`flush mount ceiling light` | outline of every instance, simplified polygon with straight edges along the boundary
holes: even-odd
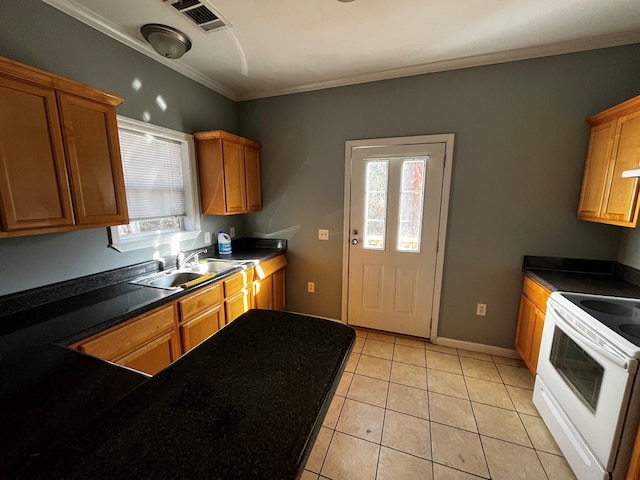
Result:
[[[146,24],[141,27],[141,34],[154,49],[159,54],[167,58],[174,59],[180,58],[185,53],[190,50],[192,45],[190,39],[182,32],[174,28],[160,24]]]

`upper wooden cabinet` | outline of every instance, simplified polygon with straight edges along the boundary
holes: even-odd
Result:
[[[123,102],[122,98],[52,74],[0,57],[0,170],[0,237],[34,234],[129,223],[116,120],[116,106]]]
[[[199,173],[202,213],[213,215],[232,215],[262,210],[260,172],[260,152],[261,144],[220,130],[214,131],[198,132],[193,135],[196,139]]]
[[[637,225],[639,208],[638,195],[640,180],[636,178],[622,178],[622,171],[640,166],[640,96],[639,96],[591,117],[587,121],[592,127],[583,181],[581,197],[578,212],[578,217],[585,220],[622,226],[633,227]]]

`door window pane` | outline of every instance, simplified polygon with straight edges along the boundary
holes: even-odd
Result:
[[[400,200],[397,246],[398,251],[420,253],[422,223],[422,215],[424,199],[424,193],[426,166],[426,157],[403,160],[401,177]]]
[[[365,249],[369,249],[384,250],[385,246],[386,218],[388,175],[389,164],[388,160],[368,160],[366,166],[365,209],[365,217],[364,221],[365,227],[364,238],[363,240]]]
[[[596,409],[604,374],[604,368],[598,363],[583,349],[572,340],[560,329],[556,326],[550,356],[550,361],[563,379],[579,398],[593,413]]]

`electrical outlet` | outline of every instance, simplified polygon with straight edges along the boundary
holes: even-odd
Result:
[[[235,227],[230,227],[229,231],[231,232],[229,234],[231,238],[235,238],[236,234],[235,229]]]
[[[476,315],[479,316],[486,316],[487,310],[487,305],[485,304],[479,303],[477,304]]]
[[[204,241],[205,245],[210,245],[212,244],[211,239],[211,232],[204,232]]]
[[[329,230],[327,229],[319,229],[318,232],[318,236],[319,240],[329,240]]]
[[[315,283],[313,282],[308,282],[308,289],[307,287],[308,293],[315,293]]]

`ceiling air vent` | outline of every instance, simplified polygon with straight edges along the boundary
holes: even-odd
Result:
[[[209,7],[203,4],[198,0],[182,0],[180,1],[171,2],[171,5],[177,10],[187,17],[205,32],[209,33],[229,25],[221,18],[222,17]]]

